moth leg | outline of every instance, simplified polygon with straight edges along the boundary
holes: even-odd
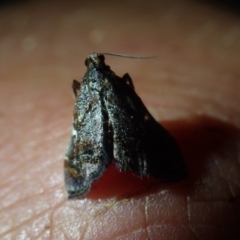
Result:
[[[124,80],[126,84],[128,84],[134,91],[134,87],[133,82],[129,74],[127,73],[123,75],[122,80]]]
[[[81,86],[80,82],[76,81],[78,80],[73,80],[72,84],[72,88],[75,98],[77,98],[78,94],[79,89],[80,91],[80,86]]]

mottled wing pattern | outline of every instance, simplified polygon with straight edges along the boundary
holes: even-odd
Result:
[[[114,149],[114,161],[118,169],[125,171],[132,171],[141,176],[150,176],[159,178],[166,182],[177,181],[187,176],[187,172],[184,165],[182,155],[175,140],[162,126],[157,123],[148,111],[134,90],[134,89],[131,79],[127,73],[122,78],[116,77],[109,80],[108,85],[109,90],[105,96],[105,103],[109,117],[109,122],[111,123],[113,131]]]
[[[72,198],[77,196],[81,196],[88,192],[92,182],[100,177],[108,165],[112,158],[112,144],[110,128],[108,131],[108,119],[102,99],[96,85],[98,83],[91,78],[92,74],[95,74],[95,78],[101,82],[101,75],[98,76],[96,71],[91,70],[91,73],[87,73],[83,79],[75,105],[74,114],[72,135],[68,150],[65,159],[65,181],[68,198]],[[110,133],[110,137],[106,134],[103,133],[108,132]]]

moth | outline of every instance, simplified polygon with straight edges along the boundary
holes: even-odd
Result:
[[[65,156],[64,165],[64,170],[66,190],[68,198],[83,196],[89,191],[92,182],[100,178],[112,160],[119,171],[132,172],[141,177],[151,177],[158,178],[165,182],[176,182],[186,177],[187,173],[181,152],[175,140],[152,116],[134,90],[134,85],[128,73],[119,78],[105,63],[104,55],[99,53],[92,53],[86,58],[85,63],[87,70],[81,82],[73,80],[72,86],[73,92],[76,98],[74,109],[71,140]]]

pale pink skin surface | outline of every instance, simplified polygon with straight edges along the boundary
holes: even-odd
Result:
[[[239,204],[240,184],[240,131],[240,19],[237,14],[199,2],[176,1],[172,3],[161,2],[135,3],[94,3],[64,3],[48,1],[44,2],[19,5],[0,9],[0,124],[1,128],[0,149],[0,239],[26,239],[137,239],[240,239],[239,228],[240,208]],[[132,77],[136,90],[154,117],[176,137],[182,150],[190,176],[188,179],[177,184],[158,184],[152,191],[138,191],[140,187],[151,180],[139,180],[130,176],[119,176],[113,166],[86,197],[79,200],[69,201],[65,199],[63,176],[63,160],[70,136],[72,113],[74,102],[71,92],[71,82],[74,78],[80,80],[86,70],[83,63],[88,54],[94,52],[116,52],[134,55],[158,55],[158,59],[146,60],[133,60],[106,56],[106,61],[117,75],[121,76],[127,71]],[[126,197],[117,198],[118,194]]]

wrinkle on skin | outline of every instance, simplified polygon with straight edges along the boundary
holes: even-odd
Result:
[[[72,2],[58,1],[58,8],[54,1],[25,3],[1,8],[0,25],[1,36],[0,43],[0,124],[1,128],[0,151],[0,239],[16,238],[21,239],[126,239],[131,240],[144,239],[240,239],[238,221],[240,214],[239,202],[240,190],[240,136],[239,78],[240,50],[240,21],[239,16],[196,1],[166,1],[150,2],[140,1],[135,8],[135,1],[110,4]],[[117,75],[121,76],[127,72],[131,75],[137,92],[159,122],[175,136],[183,153],[189,173],[189,179],[176,184],[163,184],[151,179],[139,179],[129,174],[120,173],[112,166],[92,188],[86,198],[67,202],[64,194],[63,177],[63,159],[70,135],[72,113],[74,101],[71,95],[71,81],[75,78],[80,79],[85,71],[84,60],[91,51],[102,52],[117,52],[132,55],[158,55],[158,59],[146,60],[135,60],[107,57],[107,61]],[[100,30],[105,34],[101,41],[90,41],[89,37],[96,29]]]

